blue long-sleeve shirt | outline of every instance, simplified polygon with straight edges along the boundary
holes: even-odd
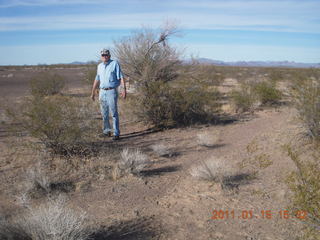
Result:
[[[123,75],[119,64],[118,61],[110,59],[107,63],[101,62],[103,63],[98,64],[97,69],[97,74],[95,80],[100,81],[100,88],[107,88],[112,87],[114,88],[119,86],[120,84],[120,79],[123,78]]]

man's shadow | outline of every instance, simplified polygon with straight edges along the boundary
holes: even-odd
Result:
[[[138,137],[146,135],[153,133],[159,132],[163,130],[160,129],[151,128],[144,130],[130,133],[122,134],[121,135],[121,139],[127,139],[131,138]]]

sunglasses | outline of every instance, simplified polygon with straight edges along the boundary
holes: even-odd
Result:
[[[100,56],[104,57],[108,57],[109,55],[107,54],[103,54]]]

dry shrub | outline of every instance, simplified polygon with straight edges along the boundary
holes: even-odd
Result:
[[[176,28],[167,26],[159,32],[154,31],[150,29],[145,29],[135,32],[130,36],[123,39],[115,43],[115,54],[121,63],[123,72],[129,77],[137,89],[137,94],[133,103],[137,111],[134,112],[140,119],[160,127],[170,125],[170,120],[167,116],[169,113],[164,109],[168,106],[168,102],[173,98],[168,99],[170,89],[165,83],[176,79],[178,75],[177,71],[179,63],[179,54],[176,49],[167,44],[167,39],[176,32]]]
[[[134,149],[124,148],[121,153],[121,157],[118,165],[119,169],[124,173],[131,173],[137,175],[148,165],[148,156],[145,154],[139,149]]]
[[[287,183],[289,187],[293,193],[292,203],[290,208],[293,213],[306,218],[302,218],[302,222],[306,223],[305,230],[304,239],[320,240],[320,173],[320,152],[315,151],[312,160],[301,159],[301,153],[295,150],[293,150],[291,146],[287,146],[287,151],[289,156],[294,163],[297,168],[297,170],[291,173],[287,178]],[[304,213],[308,213],[305,215]]]
[[[43,96],[55,95],[56,94],[61,93],[61,92],[65,86],[65,79],[61,76],[57,74],[52,74],[47,72],[43,72],[38,75],[32,79],[31,78],[30,85],[32,95]]]
[[[27,99],[16,109],[8,109],[8,114],[19,128],[14,130],[21,130],[25,131],[42,142],[46,148],[55,154],[69,155],[72,154],[89,154],[91,149],[86,143],[93,133],[97,132],[97,126],[88,110],[89,109],[88,102],[81,102],[66,96],[55,96],[51,97],[34,97]]]
[[[145,29],[135,32],[130,36],[115,43],[115,54],[121,63],[125,75],[129,77],[138,92],[133,98],[134,112],[138,119],[147,123],[152,124],[156,127],[161,128],[182,124],[190,124],[200,121],[206,121],[213,116],[207,108],[216,108],[216,101],[213,105],[212,102],[216,100],[217,94],[203,90],[199,84],[192,82],[189,86],[185,86],[170,84],[181,78],[184,68],[181,67],[180,55],[179,51],[168,43],[169,38],[177,33],[177,27],[174,25],[166,24],[159,32],[149,29]]]
[[[74,240],[83,240],[88,239],[90,232],[88,231],[87,218],[86,213],[73,210],[67,207],[65,198],[61,197],[55,200],[51,200],[37,207],[30,207],[24,215],[13,221],[3,221],[0,225],[0,239],[7,240]]]
[[[246,147],[246,157],[245,157],[240,161],[242,162],[238,162],[238,166],[240,169],[244,169],[248,170],[248,171],[256,174],[260,170],[264,169],[272,165],[274,163],[273,162],[270,155],[264,152],[262,146],[258,144],[256,139],[253,139]]]
[[[158,32],[151,29],[143,29],[132,33],[131,36],[126,37],[114,43],[115,45],[114,53],[121,63],[122,69],[127,77],[137,85],[139,86],[143,85],[147,86],[151,82],[158,81],[162,81],[166,82],[174,80],[177,76],[177,68],[180,62],[179,57],[180,54],[175,47],[171,47],[168,43],[168,39],[173,36],[178,32],[177,25],[170,23],[166,23]]]
[[[311,75],[298,75],[293,81],[291,85],[291,95],[296,108],[298,111],[299,115],[305,126],[308,132],[308,135],[318,142],[320,141],[320,75],[320,71],[316,71],[309,73]]]

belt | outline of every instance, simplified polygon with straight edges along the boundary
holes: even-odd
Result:
[[[109,87],[107,88],[99,88],[105,90],[111,90],[115,88],[113,87]]]

